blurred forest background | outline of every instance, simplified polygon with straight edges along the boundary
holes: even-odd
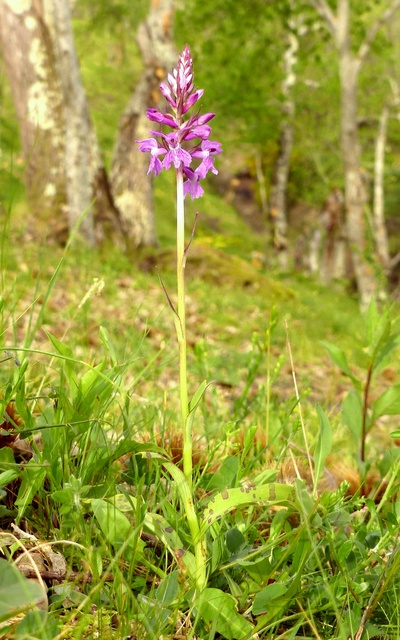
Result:
[[[202,220],[214,230],[214,242],[226,248],[233,237],[241,235],[239,220],[255,231],[256,242],[244,254],[262,269],[311,273],[325,283],[340,279],[353,284],[364,307],[373,294],[396,293],[400,260],[400,73],[399,58],[400,0],[250,0],[245,3],[234,0],[176,0],[75,0],[3,0],[0,4],[0,204],[2,217],[11,211],[22,237],[63,243],[84,210],[86,215],[81,227],[81,239],[91,247],[111,241],[129,255],[164,246],[172,241],[173,206],[158,196],[151,178],[147,176],[148,158],[138,153],[134,140],[148,136],[145,109],[159,102],[158,84],[176,61],[177,54],[187,42],[193,54],[196,86],[205,89],[204,108],[217,114],[213,124],[213,139],[223,142],[223,152],[217,163],[219,172],[207,189],[222,202],[233,206],[239,216],[225,227],[216,215]],[[207,200],[188,204],[188,212],[207,211]],[[161,184],[171,180],[167,174],[158,177]],[[166,212],[172,216],[170,227],[165,221]]]

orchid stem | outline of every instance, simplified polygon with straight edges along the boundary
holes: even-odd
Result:
[[[187,381],[187,352],[186,329],[185,290],[185,268],[184,209],[183,174],[182,168],[178,168],[176,173],[177,179],[177,289],[178,301],[177,312],[178,316],[177,331],[179,350],[179,377],[181,422],[183,437],[183,471],[190,488],[192,488],[192,434],[190,422],[187,420],[189,412]]]
[[[179,349],[179,377],[181,422],[183,437],[183,472],[185,480],[177,483],[177,485],[186,514],[193,541],[196,566],[195,582],[197,591],[201,592],[206,585],[206,552],[204,536],[200,534],[199,523],[194,504],[192,492],[193,483],[192,440],[192,432],[191,423],[188,419],[189,413],[189,408],[187,382],[187,350],[186,327],[185,292],[185,274],[186,254],[184,232],[185,228],[184,207],[183,172],[180,167],[176,172],[177,180],[177,292],[178,298],[176,327]]]

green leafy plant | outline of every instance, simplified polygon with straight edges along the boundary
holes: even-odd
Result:
[[[373,384],[377,375],[388,365],[390,356],[400,346],[400,330],[398,326],[398,320],[392,321],[389,309],[380,313],[375,302],[371,301],[365,316],[365,338],[360,347],[357,359],[364,374],[363,378],[349,366],[345,353],[336,345],[326,342],[322,342],[334,363],[351,382],[353,388],[344,399],[342,406],[342,417],[349,430],[357,449],[357,460],[362,480],[365,480],[366,474],[370,464],[367,457],[366,445],[368,436],[378,420],[384,416],[400,415],[400,385],[392,385],[377,396],[373,392]]]

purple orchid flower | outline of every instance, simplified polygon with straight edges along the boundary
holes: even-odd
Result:
[[[219,173],[214,166],[214,157],[222,152],[221,143],[209,141],[211,127],[207,124],[215,115],[214,113],[198,114],[183,118],[203,95],[204,90],[194,90],[193,77],[193,65],[189,47],[186,45],[178,60],[177,67],[167,75],[167,82],[160,83],[160,90],[169,105],[169,110],[164,113],[156,109],[147,109],[147,116],[150,121],[157,123],[162,127],[168,127],[173,130],[167,134],[162,131],[150,131],[155,137],[137,141],[140,152],[150,152],[151,156],[148,173],[153,172],[156,177],[162,169],[168,170],[172,165],[183,172],[184,180],[184,195],[189,194],[192,199],[200,197],[204,192],[199,183],[210,171],[215,174]]]

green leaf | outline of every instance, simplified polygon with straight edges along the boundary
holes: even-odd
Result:
[[[40,640],[51,640],[60,634],[60,630],[54,618],[45,611],[41,610],[36,610],[32,611],[29,611],[18,625],[16,631],[16,640],[25,640],[29,639]]]
[[[237,612],[235,600],[231,595],[214,588],[205,588],[196,601],[196,607],[201,618],[205,623],[227,640],[242,640],[250,635],[253,630],[253,625],[241,615]]]
[[[246,541],[242,533],[236,528],[231,528],[226,533],[226,547],[230,553],[234,554],[241,550],[245,545]]]
[[[94,514],[99,523],[101,529],[108,542],[116,548],[120,548],[130,537],[134,538],[134,527],[126,516],[113,504],[101,499],[92,499],[91,502]]]
[[[32,608],[42,601],[46,599],[46,595],[41,586],[34,582],[27,580],[15,567],[5,560],[0,558],[0,622],[6,621],[18,614]]]
[[[23,516],[27,508],[31,503],[35,495],[43,485],[47,472],[47,467],[38,466],[34,460],[30,460],[28,464],[24,466],[21,485],[19,489],[17,498],[15,502],[15,506],[18,507],[18,515],[17,522],[19,522]]]
[[[400,414],[400,385],[395,385],[388,389],[372,403],[372,416],[371,421],[374,422],[380,417],[384,415],[395,415]]]
[[[253,615],[259,615],[267,612],[271,605],[272,601],[277,600],[281,598],[287,593],[288,588],[286,585],[276,582],[275,583],[269,584],[258,593],[256,595],[254,599],[253,604],[252,611]],[[277,604],[275,601],[273,604]]]
[[[196,574],[196,565],[194,555],[186,549],[181,539],[178,534],[164,517],[158,513],[146,512],[144,516],[143,526],[149,532],[158,538],[167,548],[173,556],[179,555],[179,560],[186,568],[191,576]],[[137,510],[137,500],[134,496],[129,496],[129,500],[122,494],[118,494],[113,497],[114,503],[118,506],[121,511],[131,512]]]
[[[15,470],[9,470],[1,473],[0,474],[0,487],[3,487],[7,485],[21,475]]]
[[[206,486],[206,491],[217,490],[222,490],[226,488],[231,488],[235,484],[239,469],[239,460],[237,456],[228,456],[223,462],[218,472],[211,475],[210,479]]]
[[[198,405],[206,390],[212,383],[208,383],[204,380],[199,386],[189,404],[189,413],[186,419],[187,426],[192,430],[196,410]]]
[[[175,600],[178,595],[179,591],[179,571],[175,570],[167,575],[161,582],[159,586],[154,593],[155,598],[159,604],[160,604],[164,607],[169,605]]]
[[[296,498],[294,488],[291,486],[279,483],[271,483],[257,487],[244,486],[237,488],[225,490],[211,498],[203,512],[201,528],[203,534],[218,518],[232,510],[241,506],[252,505],[259,505],[267,507],[278,504],[285,506],[294,506]]]
[[[332,428],[328,418],[321,407],[317,404],[317,412],[319,417],[320,427],[319,435],[317,445],[314,454],[315,465],[314,478],[314,490],[315,492],[327,457],[331,453],[333,437]]]
[[[0,449],[0,469],[7,469],[12,466],[16,468],[17,468],[13,452],[10,447],[4,447]],[[3,463],[7,463],[5,465],[1,464]]]
[[[199,386],[195,392],[190,402],[189,403],[189,412],[191,412],[195,410],[199,403],[207,388],[212,383],[208,383],[204,380]]]
[[[342,418],[344,422],[349,429],[357,446],[360,444],[362,432],[362,405],[360,395],[355,391],[350,391],[343,401],[342,406]]]
[[[342,349],[331,343],[325,341],[321,341],[321,343],[327,351],[332,361],[338,366],[341,371],[351,379],[354,385],[357,389],[361,389],[361,384],[359,380],[354,376],[350,369],[345,355]]]

